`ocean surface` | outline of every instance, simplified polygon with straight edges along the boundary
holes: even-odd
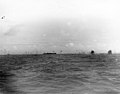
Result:
[[[55,55],[4,55],[6,56],[1,55],[0,58],[0,94],[120,94],[120,55],[114,54],[110,55],[104,54],[93,55],[79,54],[57,54]]]

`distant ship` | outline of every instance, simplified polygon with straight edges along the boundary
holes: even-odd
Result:
[[[52,55],[50,54],[57,54],[55,53],[42,53],[45,55],[50,55],[48,54]]]

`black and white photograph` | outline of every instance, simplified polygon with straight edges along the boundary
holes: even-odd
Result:
[[[0,0],[0,94],[120,94],[120,0]]]

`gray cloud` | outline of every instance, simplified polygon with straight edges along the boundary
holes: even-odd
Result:
[[[13,26],[10,28],[5,32],[4,33],[5,36],[14,36],[18,34],[18,32],[19,34],[21,30],[20,29],[25,26],[21,25],[16,25],[14,26]]]
[[[49,51],[54,50],[59,51],[57,50],[71,51],[79,49],[88,49],[88,47],[92,48],[96,48],[97,47],[96,44],[97,46],[96,40],[100,44],[102,45],[105,41],[106,40],[102,40],[106,37],[106,34],[102,32],[103,29],[107,29],[104,24],[98,20],[99,21],[90,20],[87,22],[81,21],[83,20],[69,19],[49,19],[51,20],[47,20],[40,22],[39,21],[35,23],[29,23],[22,25],[17,25],[8,30],[9,31],[5,33],[5,36],[9,36],[5,38],[7,38],[7,43],[10,44],[12,43],[14,47],[19,48],[21,47],[25,49],[22,50],[24,50],[28,48],[25,48],[29,46],[30,50],[33,49],[44,50]],[[20,46],[15,46],[17,45],[22,45]],[[35,47],[32,46],[34,45]]]

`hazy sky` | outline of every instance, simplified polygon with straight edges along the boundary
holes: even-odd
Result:
[[[110,49],[114,52],[120,52],[120,1],[118,0],[0,0],[0,17],[5,16],[5,18],[4,19],[0,19],[0,47],[1,53],[5,53],[5,50],[11,53],[21,53],[29,51],[30,52],[51,52],[53,51],[60,52],[61,49],[65,52],[75,52],[76,50],[81,51],[85,51],[87,52],[93,49],[97,52],[105,52]]]

